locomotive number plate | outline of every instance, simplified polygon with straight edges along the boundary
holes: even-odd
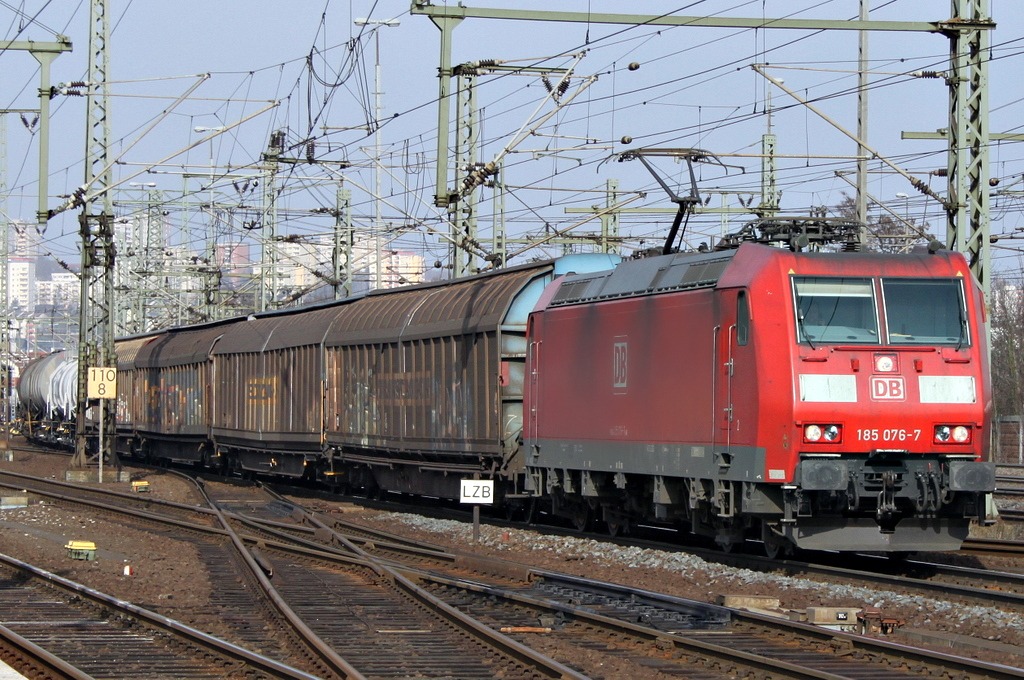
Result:
[[[912,430],[904,429],[857,429],[857,439],[861,441],[872,441],[899,442],[918,441],[923,430],[917,429]]]

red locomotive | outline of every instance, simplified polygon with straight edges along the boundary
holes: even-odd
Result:
[[[959,548],[973,518],[984,518],[995,471],[987,459],[991,403],[982,295],[961,254],[940,250],[904,255],[845,252],[803,252],[746,242],[735,250],[702,254],[680,253],[626,262],[607,272],[567,276],[552,285],[530,320],[524,443],[529,491],[551,499],[556,512],[573,518],[581,527],[596,515],[614,529],[645,521],[684,522],[727,548],[751,536],[763,540],[770,554],[794,546],[814,549],[904,551]]]

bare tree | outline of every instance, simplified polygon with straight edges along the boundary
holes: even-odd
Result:
[[[993,393],[994,426],[999,427],[1000,418],[1008,416],[1024,417],[1024,286],[1001,276],[995,276],[993,282],[989,303],[991,366]],[[1016,459],[1016,430],[1012,429],[1008,438],[1013,440],[1014,459]],[[1024,426],[1019,420],[1016,428]]]
[[[894,253],[908,252],[916,246],[926,246],[934,237],[928,233],[929,224],[916,225],[912,219],[909,225],[887,213],[882,213],[866,224],[868,235],[865,249],[875,252]],[[841,200],[834,210],[838,216],[848,219],[856,219],[856,204],[854,198],[844,192]]]

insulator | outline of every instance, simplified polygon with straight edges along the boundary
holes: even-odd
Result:
[[[309,141],[306,146],[306,159],[308,163],[313,163],[315,160],[315,141]]]
[[[569,87],[570,83],[568,77],[559,82],[557,91],[557,95],[560,96],[566,92]]]
[[[548,92],[551,92],[553,88],[549,80],[546,76],[541,76],[542,83],[543,83]]]

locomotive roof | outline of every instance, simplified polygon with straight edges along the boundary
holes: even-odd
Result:
[[[793,252],[788,249],[755,243],[743,243],[737,249],[704,253],[678,253],[622,262],[614,269],[593,273],[567,275],[547,306],[556,307],[598,301],[721,286],[747,285],[752,275],[774,261],[773,267],[819,275],[836,273],[838,266],[849,272],[891,276],[918,276],[967,275],[969,271],[961,254],[946,250],[894,254],[869,252],[835,252],[825,251]],[[734,267],[729,267],[734,258],[738,258]]]
[[[594,273],[567,276],[550,302],[551,308],[583,302],[661,293],[689,289],[714,287],[737,251],[732,250],[712,253],[678,253],[622,262],[615,269]]]

